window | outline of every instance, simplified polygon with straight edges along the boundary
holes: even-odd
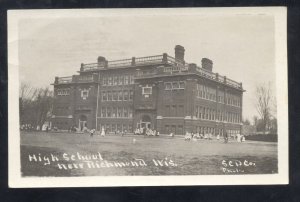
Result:
[[[122,125],[121,124],[117,124],[117,131],[122,131]]]
[[[165,108],[165,116],[168,116],[166,117],[170,116],[170,105],[166,105]]]
[[[170,133],[169,125],[165,125],[165,133],[168,133],[166,134]]]
[[[169,67],[164,67],[164,72],[172,72],[172,67],[171,67],[167,66]]]
[[[171,112],[171,116],[174,117],[176,116],[176,105],[172,105]]]
[[[58,89],[57,91],[57,95],[60,96],[66,96],[70,94],[70,93],[69,89]]]
[[[128,126],[128,132],[132,132],[132,125],[130,123]]]
[[[117,108],[115,107],[113,107],[112,112],[112,117],[116,117],[117,115]]]
[[[199,115],[198,118],[202,119],[202,107],[200,106],[198,110],[200,111],[198,111]]]
[[[173,82],[172,85],[173,89],[179,89],[179,82]]]
[[[142,87],[142,93],[143,95],[147,95],[152,94],[152,87],[151,87],[147,85],[145,86],[147,87]]]
[[[114,85],[118,85],[118,76],[114,76],[114,82],[113,80]]]
[[[113,101],[117,101],[118,99],[118,92],[117,91],[113,91]]]
[[[108,84],[110,87],[113,83],[113,77],[108,77]]]
[[[127,101],[129,97],[128,92],[126,89],[124,92],[123,90],[123,95],[124,97],[123,96],[124,101]]]
[[[102,79],[102,85],[105,86],[107,85],[107,77],[103,76]]]
[[[178,125],[177,128],[177,134],[183,134],[183,126],[182,125]]]
[[[110,124],[106,124],[106,128],[105,128],[107,132],[110,132],[111,131]]]
[[[128,85],[129,80],[128,75],[125,75],[124,78],[124,85]]]
[[[134,76],[132,75],[130,75],[129,79],[130,77],[130,82],[129,80],[130,84],[134,84]]]
[[[178,113],[176,113],[180,116],[184,116],[184,109],[183,105],[178,105]]]
[[[102,94],[102,101],[107,101],[107,92],[103,91]]]
[[[82,99],[86,100],[88,96],[89,90],[88,89],[84,89],[81,91],[81,95]]]
[[[118,93],[118,100],[121,101],[123,100],[123,93],[124,92],[120,91]]]
[[[107,117],[111,117],[111,108],[109,106],[106,111],[107,111]]]
[[[108,99],[106,100],[111,101],[112,99],[112,92],[108,91],[110,92],[107,92],[108,95]]]
[[[102,114],[102,117],[106,117],[106,108],[104,107],[103,106],[101,110]]]
[[[121,85],[123,85],[123,77],[124,76],[120,75],[118,80],[118,84]]]
[[[132,118],[133,116],[133,112],[132,108],[129,108],[128,110],[128,114],[129,118]]]
[[[118,116],[116,117],[120,117],[118,118],[122,117],[123,113],[123,111],[121,107],[118,108],[118,114],[117,112]]]
[[[185,82],[184,81],[180,81],[179,83],[179,87],[180,89],[184,89],[185,87]]]
[[[112,124],[112,129],[111,127],[113,133],[114,132],[116,131],[116,125],[114,124]]]
[[[133,100],[133,92],[134,94],[133,90],[130,90],[129,99],[129,100]]]
[[[127,125],[123,124],[122,132],[123,131],[124,132],[128,132],[128,130]]]
[[[128,115],[128,111],[127,108],[124,108],[123,114],[124,112],[124,117],[126,117],[127,119]]]
[[[165,85],[165,90],[172,90],[172,83],[170,82],[166,82]]]

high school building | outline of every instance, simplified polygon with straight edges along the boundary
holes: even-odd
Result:
[[[242,124],[242,109],[243,89],[242,84],[213,72],[213,62],[209,59],[203,57],[201,66],[191,63],[187,63],[184,59],[185,48],[177,44],[175,48],[175,58],[167,54],[119,60],[107,61],[105,57],[98,57],[97,63],[81,64],[79,75],[74,75],[70,77],[56,77],[54,84],[55,99],[52,120],[52,125],[60,129],[69,129],[72,125],[80,129],[86,126],[89,130],[95,128],[99,131],[103,126],[108,132],[121,131],[131,132],[138,127],[146,127],[155,129],[161,133],[183,134],[187,131],[194,132],[220,134],[227,130],[229,134],[240,133]]]

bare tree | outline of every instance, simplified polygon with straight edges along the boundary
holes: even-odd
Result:
[[[271,90],[270,83],[268,84],[263,84],[256,87],[256,109],[260,117],[262,122],[263,132],[265,133],[266,130],[270,120],[271,114],[271,104],[272,94]]]
[[[24,124],[29,124],[34,127],[36,128],[38,126],[41,128],[44,123],[49,116],[49,114],[51,115],[52,108],[53,102],[53,95],[52,91],[47,88],[36,88],[32,86],[29,84],[21,83],[19,94],[20,120],[21,125]]]

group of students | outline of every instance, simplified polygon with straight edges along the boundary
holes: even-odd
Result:
[[[160,135],[158,131],[150,129],[151,128],[146,128],[140,127],[142,128],[136,128],[134,132],[134,135],[138,135],[151,136],[158,136]]]
[[[203,139],[212,140],[213,138],[213,134],[211,133],[207,133],[203,134],[197,133],[194,134],[193,132],[186,132],[185,137],[184,135],[184,139],[185,141],[192,140]],[[245,142],[245,136],[243,135],[238,134],[233,138],[238,142]],[[225,144],[226,143],[228,143],[229,137],[228,133],[226,131],[223,136]],[[220,135],[219,133],[216,137],[217,140],[220,140]],[[170,135],[170,136],[174,136],[172,132]]]

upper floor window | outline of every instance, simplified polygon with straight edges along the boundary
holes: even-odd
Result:
[[[102,85],[105,86],[107,85],[107,77],[104,76],[102,80]]]
[[[57,95],[60,96],[65,96],[70,95],[70,90],[68,89],[58,89],[57,91]]]
[[[118,85],[118,76],[114,76],[114,81],[113,82],[114,84],[112,85]]]
[[[108,77],[108,85],[113,85],[113,77]]]
[[[143,87],[142,88],[142,94],[144,95],[148,95],[152,94],[152,86],[145,85],[147,86]]]
[[[124,78],[124,85],[127,85],[129,83],[129,79],[128,75],[125,75]]]

